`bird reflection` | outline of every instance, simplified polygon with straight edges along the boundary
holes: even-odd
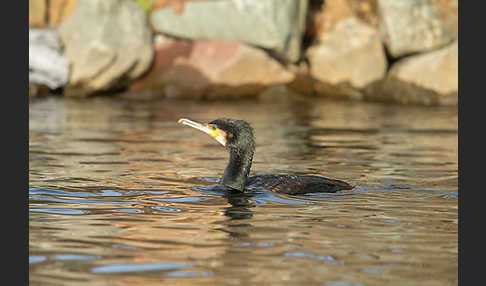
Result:
[[[225,209],[225,215],[229,217],[231,221],[232,220],[248,219],[253,217],[253,214],[250,208],[254,207],[256,205],[250,201],[251,195],[247,193],[240,192],[226,191],[224,197],[228,199],[228,203],[232,205]]]
[[[242,192],[225,191],[223,197],[227,198],[231,206],[225,209],[225,215],[229,218],[223,223],[224,227],[217,229],[228,234],[232,238],[245,238],[249,237],[249,229],[253,227],[250,223],[235,223],[235,221],[240,220],[249,219],[253,217],[253,213],[250,209],[256,205],[250,201],[250,195]]]

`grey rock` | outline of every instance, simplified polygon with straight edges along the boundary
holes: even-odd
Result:
[[[450,45],[439,50],[408,57],[396,62],[391,68],[383,84],[382,91],[383,98],[396,102],[407,104],[436,105],[457,105],[458,99],[458,42],[456,41]]]
[[[457,0],[446,0],[442,1],[424,0],[409,0],[405,1],[397,0],[378,0],[378,10],[380,31],[384,42],[392,57],[400,57],[411,53],[428,51],[439,48],[451,43],[457,36]]]
[[[339,21],[320,44],[315,45],[309,48],[307,52],[307,57],[310,64],[310,76],[315,79],[315,89],[317,94],[334,95],[358,98],[363,97],[366,89],[385,77],[387,62],[382,43],[376,30],[358,19],[351,17]]]
[[[69,69],[68,62],[62,51],[61,41],[57,30],[53,29],[29,29],[29,84],[38,85],[45,85],[51,89],[55,89],[64,86],[67,82],[69,74]]]
[[[130,0],[84,0],[79,2],[72,15],[59,26],[60,35],[65,45],[66,55],[71,63],[71,73],[68,85],[65,90],[65,95],[72,96],[85,96],[97,91],[108,90],[128,85],[130,81],[138,77],[149,68],[153,60],[152,39],[152,33],[148,24],[146,12],[134,1]]]
[[[300,58],[301,41],[305,26],[305,20],[308,4],[307,0],[229,0],[225,1],[208,1],[186,2],[182,14],[177,14],[172,8],[166,8],[154,11],[151,16],[151,24],[155,30],[172,36],[189,39],[198,39],[207,38],[240,42],[268,49],[274,51],[277,56],[284,60],[291,62],[296,62]]]

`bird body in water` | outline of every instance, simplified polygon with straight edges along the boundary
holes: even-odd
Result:
[[[246,121],[223,118],[217,119],[210,122],[201,122],[183,118],[177,122],[197,129],[211,136],[221,144],[228,150],[230,156],[229,161],[219,185],[222,189],[242,191],[246,189],[264,189],[276,192],[288,194],[300,194],[322,192],[326,192],[333,193],[337,191],[352,189],[352,186],[345,182],[338,180],[325,178],[320,176],[274,175],[259,175],[248,177],[252,163],[255,147],[255,142],[252,128]]]

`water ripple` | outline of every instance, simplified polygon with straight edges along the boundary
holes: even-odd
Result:
[[[168,270],[182,268],[189,268],[195,265],[187,263],[165,262],[156,262],[154,263],[147,263],[125,264],[113,264],[96,267],[92,268],[90,272],[97,273],[101,273],[105,274],[112,273],[117,273],[138,272],[151,271],[164,270]]]
[[[89,212],[90,211],[74,209],[64,208],[30,208],[29,211],[32,212],[48,213],[52,214],[56,214],[75,215],[88,214]]]
[[[314,259],[325,261],[327,264],[340,265],[344,264],[343,262],[337,261],[332,256],[328,255],[317,255],[301,252],[292,252],[288,253],[285,253],[284,256],[289,257],[309,258]]]
[[[264,104],[260,101],[242,100],[236,104],[215,101],[129,100],[119,96],[78,100],[62,97],[34,100],[29,105],[29,280],[36,285],[68,284],[213,285],[309,285],[344,286],[383,285],[409,285],[424,284],[457,285],[458,223],[457,108],[425,108],[366,103],[341,102],[313,97],[309,100],[291,99]],[[254,189],[243,193],[222,191],[212,186],[219,183],[228,158],[227,152],[209,137],[177,124],[177,119],[183,116],[201,120],[214,120],[218,117],[244,118],[251,122],[256,136],[256,148],[251,175],[284,173],[320,175],[352,182],[357,187],[343,192],[289,195]]]

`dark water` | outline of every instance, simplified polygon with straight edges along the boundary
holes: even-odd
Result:
[[[31,285],[312,285],[339,286],[386,285],[458,285],[458,190],[457,109],[409,107],[312,99],[308,100],[289,99],[275,103],[251,101],[219,103],[200,103],[166,100],[150,101],[100,97],[86,100],[46,98],[30,102],[29,141],[29,260]],[[182,116],[199,120],[211,120],[222,116],[246,119],[255,127],[257,147],[252,170],[258,173],[316,174],[344,180],[357,186],[352,190],[336,194],[319,194],[292,196],[263,192],[235,195],[212,192],[208,187],[217,182],[226,164],[227,154],[221,146],[207,135],[176,123]]]

